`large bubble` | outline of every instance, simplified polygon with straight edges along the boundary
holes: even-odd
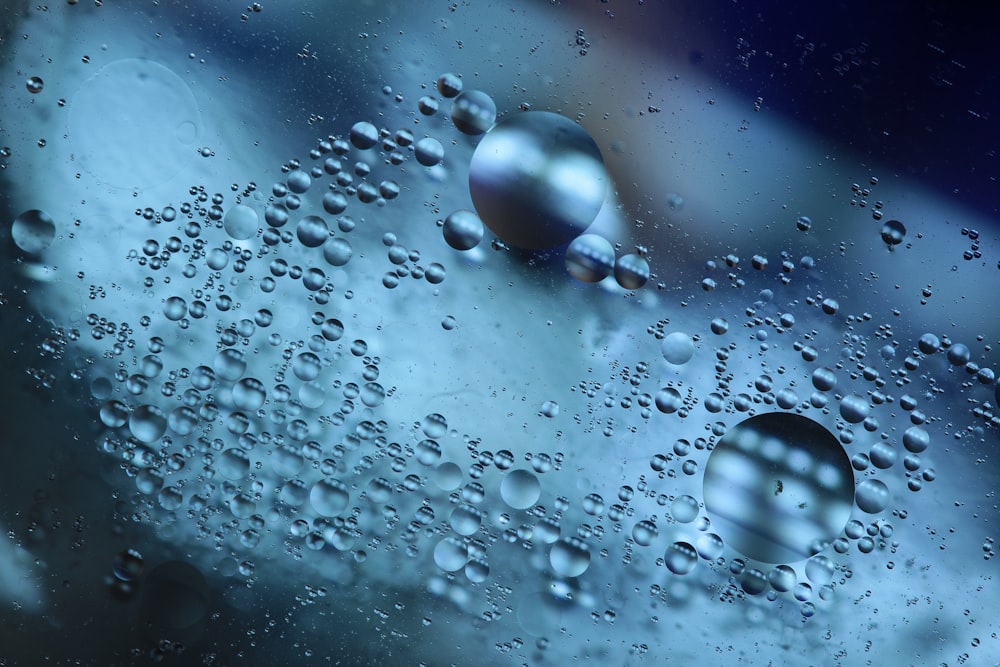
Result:
[[[849,458],[835,436],[818,423],[804,416],[788,413],[768,413],[752,417],[731,428],[715,447],[706,466],[704,478],[704,503],[713,525],[729,546],[746,556],[767,563],[787,563],[799,561],[814,555],[839,534],[850,517],[854,500],[854,480]]]
[[[493,127],[481,140],[470,162],[470,190],[475,209],[484,223],[504,242],[526,249],[546,249],[563,245],[581,234],[594,221],[607,195],[609,179],[597,144],[578,124],[558,114],[547,112],[523,112],[510,117]]]
[[[22,250],[31,254],[38,254],[50,246],[55,236],[55,224],[51,217],[43,211],[37,210],[28,210],[17,216],[12,223],[11,234],[14,243]]]

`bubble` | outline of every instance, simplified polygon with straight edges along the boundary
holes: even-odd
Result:
[[[655,524],[649,520],[642,520],[635,524],[632,531],[632,539],[640,546],[647,546],[651,545],[658,535],[658,531]]]
[[[679,392],[674,387],[664,387],[658,391],[655,397],[655,404],[658,410],[665,414],[671,414],[675,412],[683,406],[683,399]]]
[[[167,417],[159,407],[152,405],[142,405],[135,409],[129,416],[129,430],[136,439],[145,443],[150,443],[159,439],[167,429]]]
[[[539,480],[532,472],[522,469],[516,469],[507,473],[502,480],[500,489],[502,498],[507,505],[515,509],[526,509],[534,505],[540,497],[541,487]]]
[[[765,563],[790,563],[809,557],[838,535],[850,517],[854,499],[854,478],[849,458],[835,436],[815,421],[798,414],[775,412],[754,416],[729,429],[715,446],[706,465],[703,483],[705,508],[714,526],[730,546],[746,556]]]
[[[305,193],[309,188],[311,184],[311,177],[305,172],[301,170],[293,170],[290,174],[287,180],[287,187],[292,193],[301,194]]]
[[[931,333],[925,333],[918,339],[918,347],[921,352],[925,354],[932,354],[936,352],[940,349],[940,341],[937,336]]]
[[[869,458],[871,462],[876,468],[883,469],[891,468],[895,463],[897,459],[897,452],[891,444],[880,441],[874,444],[869,453]]]
[[[721,537],[714,533],[705,533],[698,536],[696,543],[698,554],[701,558],[712,561],[721,556],[724,550],[724,543]]]
[[[40,93],[43,90],[44,84],[43,80],[37,76],[30,76],[26,81],[26,88],[29,93],[36,94]]]
[[[792,590],[796,584],[797,579],[794,569],[787,565],[778,565],[769,572],[767,578],[769,583],[774,590],[778,592],[788,592]]]
[[[435,439],[440,439],[446,435],[448,427],[447,421],[443,415],[436,413],[432,413],[425,416],[421,422],[421,429],[428,438]]]
[[[614,265],[614,250],[610,242],[597,234],[585,234],[578,237],[571,242],[566,250],[565,259],[566,269],[571,276],[583,282],[590,283],[596,283],[607,277],[612,272]]]
[[[447,244],[454,249],[462,251],[469,250],[479,245],[484,235],[484,226],[478,215],[469,210],[461,209],[448,215],[444,222],[442,229],[443,236]]]
[[[226,479],[231,480],[236,480],[243,479],[249,471],[250,465],[250,461],[248,455],[243,450],[236,448],[229,448],[222,452],[218,459],[216,466],[217,472]]]
[[[434,481],[440,489],[447,491],[451,491],[457,488],[461,484],[462,476],[462,470],[457,464],[450,462],[446,462],[439,465],[436,469],[434,475]]]
[[[333,517],[339,515],[347,506],[349,499],[349,495],[346,485],[337,479],[330,478],[320,480],[315,484],[310,492],[309,497],[312,508],[320,515],[326,517]]]
[[[329,319],[325,320],[321,328],[322,336],[329,341],[337,341],[344,335],[344,326],[340,320],[333,318]]]
[[[264,404],[266,397],[266,389],[263,383],[259,380],[255,378],[241,378],[233,387],[233,404],[238,410],[255,411]]]
[[[905,431],[903,437],[903,443],[905,448],[912,453],[919,453],[925,451],[928,447],[930,443],[930,436],[923,428],[916,426],[912,426]]]
[[[881,231],[881,237],[884,242],[891,247],[899,244],[904,240],[906,232],[905,226],[899,220],[890,220],[883,224]]]
[[[223,225],[225,230],[230,237],[235,240],[245,240],[251,238],[257,233],[259,226],[259,218],[257,212],[248,206],[240,204],[230,208],[226,213],[223,220]]]
[[[605,200],[609,181],[599,149],[593,139],[576,123],[558,114],[547,112],[523,112],[510,117],[495,126],[479,143],[470,162],[470,193],[479,217],[504,242],[526,249],[547,249],[563,245],[583,233],[596,217]]]
[[[186,301],[182,298],[177,296],[173,296],[166,299],[164,303],[163,310],[164,316],[171,321],[180,321],[187,313],[187,306]]]
[[[664,555],[664,561],[666,566],[673,574],[680,575],[685,575],[691,572],[697,564],[698,554],[693,546],[687,542],[679,541],[671,544],[667,549]]]
[[[322,199],[322,203],[324,211],[331,215],[338,215],[346,210],[348,203],[347,199],[341,192],[326,192]]]
[[[318,216],[311,215],[303,218],[299,221],[296,230],[296,235],[300,243],[306,247],[313,248],[323,245],[328,240],[330,231],[325,221]]]
[[[295,356],[292,365],[292,371],[297,378],[304,381],[310,381],[314,380],[319,376],[322,367],[322,363],[318,356],[310,352],[304,352]]]
[[[638,289],[645,285],[649,278],[650,274],[649,264],[646,259],[638,254],[633,253],[624,255],[616,260],[614,266],[614,278],[623,289],[632,290]]]
[[[474,90],[469,90],[458,95],[454,101],[451,113],[452,122],[461,133],[472,135],[478,135],[487,132],[494,124],[496,117],[496,105],[490,96],[482,91]]]
[[[449,522],[453,530],[460,535],[467,536],[475,534],[480,529],[482,521],[482,512],[474,506],[468,503],[461,503],[452,511]]]
[[[693,521],[697,518],[699,511],[699,503],[695,498],[689,495],[679,495],[671,504],[671,514],[678,523],[689,523]]]
[[[882,482],[876,479],[866,479],[856,486],[855,499],[858,507],[863,511],[869,514],[876,514],[882,512],[888,505],[891,499],[891,495],[887,486]]]
[[[811,229],[812,222],[810,218],[806,216],[800,216],[796,222],[796,226],[798,230],[803,232],[808,231]]]
[[[144,566],[144,559],[140,552],[134,549],[127,549],[117,553],[114,557],[112,564],[112,570],[115,577],[120,580],[128,582],[136,580],[141,576]]]
[[[445,73],[440,76],[436,83],[436,88],[441,95],[446,98],[453,98],[457,96],[461,93],[463,87],[462,80],[456,75],[452,73]]]
[[[439,164],[444,156],[444,150],[442,144],[436,139],[428,137],[417,141],[414,147],[414,154],[418,163],[424,166],[429,167]]]
[[[349,137],[350,143],[359,149],[364,150],[370,149],[378,143],[379,134],[377,128],[371,123],[362,121],[354,124],[349,132]]]
[[[948,348],[947,357],[950,364],[957,366],[962,366],[968,364],[971,354],[970,350],[966,345],[959,343],[955,343]]]
[[[840,415],[848,422],[854,424],[860,423],[868,417],[871,407],[867,400],[862,396],[855,394],[844,396],[840,403]]]
[[[816,555],[809,559],[806,563],[805,569],[806,577],[817,587],[825,586],[831,582],[835,573],[836,567],[834,563],[827,557],[823,555]]]
[[[241,351],[231,348],[224,348],[217,353],[214,360],[214,369],[218,377],[225,381],[235,382],[245,373],[247,365],[246,359]],[[207,389],[208,387],[198,387]]]
[[[13,221],[11,231],[13,242],[22,250],[30,254],[39,254],[49,247],[55,238],[55,224],[52,218],[44,211],[32,209],[22,212]]]
[[[682,365],[686,363],[693,357],[695,349],[694,343],[691,337],[682,332],[672,332],[666,336],[661,344],[661,351],[663,356],[668,363],[675,365]]]
[[[812,382],[814,387],[821,391],[828,391],[836,387],[838,381],[836,373],[832,370],[826,367],[821,367],[814,370],[812,376]]]
[[[454,537],[444,537],[435,547],[433,554],[435,563],[438,567],[447,572],[454,572],[464,568],[469,559],[468,549],[462,541]]]
[[[574,537],[563,537],[554,542],[550,548],[549,557],[550,564],[557,575],[564,577],[576,577],[581,575],[588,569],[591,558],[590,550],[582,540]]]

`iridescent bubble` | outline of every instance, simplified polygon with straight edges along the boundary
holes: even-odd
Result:
[[[550,548],[549,557],[550,564],[557,575],[564,577],[576,577],[581,575],[588,569],[591,558],[590,550],[582,540],[574,537],[566,537],[555,541]]]
[[[418,140],[414,146],[414,154],[418,163],[424,166],[429,167],[439,164],[444,156],[444,149],[441,143],[436,139],[429,137]]]
[[[495,126],[479,143],[470,162],[470,192],[478,216],[500,239],[512,245],[528,249],[546,249],[563,245],[583,233],[596,217],[606,198],[609,180],[599,149],[593,139],[577,124],[561,115],[547,112],[523,112],[510,117]]]
[[[240,204],[229,209],[226,213],[223,219],[223,225],[225,230],[230,237],[236,240],[243,240],[251,238],[257,233],[259,226],[259,218],[257,212],[248,206]]]
[[[650,274],[650,270],[648,262],[645,258],[637,254],[633,253],[624,255],[616,260],[614,266],[614,278],[623,289],[632,290],[639,289],[648,281]]]
[[[879,480],[875,479],[865,479],[856,487],[855,498],[858,507],[863,511],[869,514],[876,514],[882,512],[888,505],[891,499],[891,495],[887,486]]]
[[[501,483],[501,497],[507,505],[515,509],[526,509],[534,505],[540,496],[541,486],[537,478],[531,471],[521,469],[511,471],[505,475]]]
[[[607,277],[613,270],[615,258],[613,246],[604,237],[594,234],[583,234],[572,241],[567,248],[565,256],[565,265],[568,273],[578,280],[588,283],[596,283]]]
[[[681,332],[672,332],[665,337],[661,344],[661,351],[666,361],[671,364],[676,365],[682,365],[688,362],[694,355],[695,347],[692,338],[685,333]]]
[[[698,558],[698,554],[694,547],[687,542],[679,541],[671,544],[667,549],[664,555],[664,562],[666,566],[673,574],[680,575],[685,575],[691,572],[697,564]]]
[[[705,508],[714,527],[730,546],[746,556],[765,563],[791,563],[811,556],[837,536],[849,520],[854,502],[854,476],[849,457],[834,435],[815,421],[798,414],[775,412],[754,416],[729,429],[713,449],[705,469],[703,484]]]
[[[482,221],[474,212],[462,209],[449,214],[443,224],[442,231],[444,239],[449,246],[457,250],[463,251],[475,248],[482,241],[484,234],[484,227]]]
[[[14,219],[11,229],[12,240],[22,250],[30,254],[39,254],[50,246],[54,239],[56,230],[54,221],[48,214],[40,210],[28,210],[23,212]]]
[[[490,96],[484,92],[476,90],[469,90],[458,95],[454,101],[451,113],[452,122],[461,133],[472,135],[478,135],[487,132],[494,124],[496,117],[496,105]]]

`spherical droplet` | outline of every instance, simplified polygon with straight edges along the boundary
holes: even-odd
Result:
[[[494,124],[496,117],[496,104],[488,94],[477,90],[469,90],[458,95],[454,101],[451,113],[452,121],[457,129],[465,134],[478,135],[487,132]]]
[[[691,572],[697,563],[698,555],[695,549],[690,543],[679,541],[671,544],[667,549],[664,555],[664,561],[667,567],[673,574],[680,575],[685,575]]]
[[[418,163],[424,166],[429,167],[436,165],[443,159],[444,151],[442,144],[436,139],[428,137],[417,141],[414,147],[414,154]]]
[[[461,209],[449,214],[443,224],[442,230],[443,236],[447,244],[454,249],[462,251],[469,250],[479,245],[484,235],[484,226],[479,217],[472,211]]]
[[[683,399],[680,393],[674,387],[664,387],[657,392],[655,399],[655,404],[658,410],[665,414],[671,414],[677,411],[683,404]]]
[[[672,332],[665,337],[661,344],[661,351],[666,361],[671,364],[676,365],[681,365],[687,363],[693,356],[695,349],[694,343],[690,336],[682,332]]]
[[[26,81],[26,87],[29,93],[36,94],[42,91],[44,86],[44,82],[40,77],[36,76],[30,76]]]
[[[648,281],[650,274],[650,270],[648,262],[645,258],[637,254],[633,253],[624,255],[616,260],[614,266],[614,278],[623,289],[632,290],[639,289]]]
[[[550,548],[549,556],[550,564],[557,575],[565,577],[576,577],[581,575],[588,569],[591,557],[589,549],[583,541],[574,537],[564,537],[554,542]]]
[[[891,495],[887,486],[882,482],[876,479],[866,479],[857,486],[855,493],[855,500],[859,508],[863,511],[869,514],[876,514],[882,512],[888,505],[891,499]]]
[[[705,469],[703,494],[705,507],[714,527],[730,546],[746,556],[767,563],[790,563],[809,557],[841,532],[850,517],[854,500],[854,478],[849,457],[834,435],[815,421],[798,414],[775,412],[754,416],[729,429],[713,449]]]
[[[558,114],[547,112],[523,112],[510,117],[495,126],[479,143],[470,162],[470,193],[477,212],[484,223],[503,241],[525,249],[547,249],[563,245],[583,233],[596,217],[605,200],[609,181],[599,149],[593,139],[576,123]]]
[[[521,469],[511,471],[505,475],[501,483],[501,497],[507,505],[515,509],[526,509],[534,505],[540,496],[541,486],[536,476],[531,471]]]
[[[230,237],[235,240],[242,240],[249,239],[257,233],[259,226],[259,218],[255,210],[245,205],[240,204],[229,209],[226,213],[223,220],[223,225],[225,230]]]
[[[349,499],[348,489],[344,483],[338,480],[330,478],[317,481],[310,493],[310,501],[313,508],[320,516],[331,517],[339,515],[347,506]]]
[[[840,414],[846,421],[853,424],[860,423],[870,414],[871,407],[866,398],[856,394],[852,394],[844,397],[840,403]]]
[[[457,96],[461,93],[463,87],[462,80],[456,75],[452,73],[444,73],[437,79],[436,86],[438,91],[444,98],[453,98]]]
[[[40,253],[49,247],[54,239],[56,230],[54,221],[48,214],[40,210],[28,210],[23,212],[15,218],[12,224],[11,233],[14,243],[22,250],[31,254],[36,254]]]
[[[601,236],[594,234],[583,234],[572,241],[566,250],[565,261],[566,268],[569,274],[578,280],[589,283],[599,282],[609,275],[613,269],[614,263],[614,250],[611,244]]]
[[[354,124],[349,133],[349,139],[352,145],[359,149],[364,150],[370,149],[378,143],[379,136],[377,128],[371,123],[362,121]]]
[[[323,245],[323,255],[325,260],[332,266],[339,267],[347,264],[351,259],[353,255],[353,248],[349,241],[340,237],[330,237]]]
[[[883,224],[881,231],[881,237],[884,242],[891,247],[899,244],[904,240],[906,232],[905,226],[899,220],[890,220]]]

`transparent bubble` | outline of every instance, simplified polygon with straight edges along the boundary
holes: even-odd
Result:
[[[242,352],[236,349],[230,348],[224,348],[217,353],[214,360],[214,368],[215,372],[219,378],[225,381],[235,382],[245,373],[247,366],[246,360]],[[201,388],[210,388],[208,387],[198,387]]]
[[[564,245],[584,232],[600,211],[607,193],[609,181],[600,152],[595,142],[579,125],[560,115],[547,112],[523,112],[510,117],[495,126],[480,142],[470,162],[470,192],[478,216],[498,237],[507,243],[526,249],[546,249]]]
[[[849,458],[835,436],[821,425],[802,415],[776,412],[754,416],[729,429],[713,449],[706,466],[703,483],[705,508],[714,526],[729,545],[744,555],[766,563],[790,563],[812,556],[818,545],[826,544],[840,532],[850,517],[854,500],[854,478]]]
[[[23,251],[32,254],[37,254],[42,252],[50,246],[54,239],[56,230],[54,221],[48,214],[40,210],[27,210],[18,215],[12,223],[11,233],[14,243]]]
[[[371,123],[362,121],[354,124],[349,133],[349,137],[350,143],[359,149],[364,150],[370,149],[378,143],[378,129]]]
[[[930,443],[930,436],[924,429],[918,426],[912,426],[905,431],[903,437],[903,443],[905,448],[912,453],[919,453],[925,451],[928,447]]]
[[[454,249],[462,251],[469,250],[479,245],[484,235],[484,227],[482,221],[474,212],[462,209],[449,214],[443,223],[442,232],[446,243]]]
[[[658,530],[653,522],[649,520],[643,520],[636,523],[632,531],[632,539],[640,546],[647,546],[651,545],[658,535]]]
[[[246,452],[237,448],[229,448],[222,452],[217,461],[217,471],[224,479],[235,480],[243,479],[249,471],[250,465],[250,461]]]
[[[816,586],[823,586],[828,584],[832,581],[836,567],[832,560],[823,555],[815,555],[806,562],[805,571],[807,578]]]
[[[452,122],[461,133],[472,135],[478,135],[487,132],[494,124],[496,117],[496,105],[490,96],[484,92],[476,90],[469,90],[459,94],[454,101],[451,113]]]
[[[143,572],[144,564],[144,559],[140,552],[134,549],[128,549],[119,552],[114,557],[112,564],[112,570],[115,577],[122,581],[133,581],[139,578]]]
[[[672,414],[683,406],[683,400],[681,395],[674,387],[664,387],[658,391],[655,397],[655,404],[658,410],[665,414]]]
[[[43,79],[37,76],[30,76],[26,81],[26,88],[29,93],[35,94],[39,93],[43,90],[44,84]]]
[[[414,154],[418,163],[424,166],[429,167],[436,165],[441,162],[444,156],[444,149],[441,143],[436,139],[429,137],[418,140],[414,146]]]
[[[724,550],[724,543],[721,537],[714,533],[705,533],[698,536],[696,543],[698,554],[701,558],[712,561],[721,556]]]
[[[454,572],[464,568],[469,559],[468,549],[464,542],[454,537],[445,537],[435,546],[433,555],[435,563],[438,567],[447,572]]]
[[[346,210],[348,203],[347,199],[341,192],[328,192],[323,195],[322,203],[324,211],[331,215],[338,215]]]
[[[461,79],[456,75],[452,73],[445,73],[440,76],[436,83],[436,88],[441,95],[446,98],[452,98],[458,96],[461,92],[463,87]]]
[[[163,310],[164,316],[169,320],[174,321],[178,321],[184,318],[187,313],[187,306],[186,301],[182,298],[177,296],[173,296],[166,299],[164,303]]]
[[[919,338],[918,345],[921,352],[925,354],[932,354],[938,351],[941,347],[940,340],[934,334],[926,333]]]
[[[540,497],[541,487],[539,480],[532,472],[522,469],[517,469],[506,474],[501,483],[501,497],[507,505],[515,509],[526,509],[534,505]]]
[[[856,394],[852,394],[844,397],[840,403],[840,414],[846,421],[853,424],[860,423],[870,414],[871,407],[867,399]]]
[[[906,232],[905,226],[899,220],[890,220],[883,224],[881,231],[881,237],[884,242],[891,247],[899,244],[904,240]]]
[[[293,170],[290,174],[287,180],[287,187],[292,193],[301,194],[306,192],[309,188],[311,184],[311,177],[305,172],[301,170]]]
[[[225,230],[230,237],[235,240],[243,240],[251,238],[257,233],[259,226],[259,218],[257,212],[248,206],[240,204],[230,208],[226,213],[223,219],[223,225]]]
[[[296,230],[296,235],[300,243],[306,247],[313,248],[323,245],[329,239],[329,229],[326,222],[318,216],[311,215],[303,218],[299,221]]]
[[[648,281],[650,274],[650,270],[649,265],[646,259],[638,254],[633,253],[624,255],[616,260],[614,266],[614,278],[623,289],[633,290],[641,288]]]
[[[344,326],[340,320],[333,318],[331,318],[324,321],[321,327],[321,332],[324,338],[329,341],[337,341],[344,335]]]
[[[694,497],[685,494],[675,498],[671,505],[671,514],[678,523],[689,523],[693,521],[697,518],[699,511],[699,503]]]
[[[947,355],[949,363],[956,366],[962,366],[968,364],[971,356],[971,353],[969,349],[965,344],[959,343],[955,343],[948,348]]]
[[[312,508],[319,514],[326,517],[333,517],[338,515],[346,508],[349,501],[349,493],[345,484],[337,479],[328,478],[316,482],[311,491],[309,497]]]
[[[259,380],[255,378],[241,378],[233,387],[233,404],[238,410],[255,411],[263,405],[266,398],[266,389],[263,383]]]
[[[152,405],[142,405],[135,409],[129,416],[129,430],[136,439],[146,443],[154,442],[163,435],[167,427],[167,417],[159,407]]]
[[[614,249],[608,241],[599,235],[591,234],[583,234],[572,241],[566,251],[565,262],[568,273],[575,278],[583,282],[592,283],[599,282],[609,275],[613,269],[614,263]]]
[[[825,367],[821,367],[814,370],[812,377],[813,386],[820,391],[828,391],[834,388],[838,382],[836,373],[830,369]]]
[[[866,479],[856,486],[855,497],[856,503],[861,510],[869,514],[876,514],[882,512],[888,505],[891,499],[891,495],[887,486],[879,480],[875,479]]]
[[[666,566],[673,574],[680,575],[685,575],[691,572],[697,564],[698,558],[698,554],[694,547],[687,542],[679,541],[671,544],[667,549],[664,555],[664,562]]]
[[[452,512],[450,518],[450,524],[453,530],[460,535],[467,536],[472,535],[480,529],[482,521],[482,512],[474,506],[468,503],[461,503]]]
[[[443,415],[436,413],[432,413],[425,416],[421,422],[421,429],[428,438],[435,439],[440,439],[446,435],[448,427],[447,421]]]
[[[590,550],[582,540],[572,537],[558,539],[550,546],[549,560],[554,572],[558,575],[564,577],[576,577],[581,575],[589,568],[591,557]]]
[[[685,333],[681,332],[672,332],[665,337],[661,344],[661,351],[666,361],[671,364],[676,365],[682,365],[686,363],[693,357],[695,349],[694,343],[691,337]]]
[[[774,590],[778,592],[789,592],[795,587],[797,580],[794,569],[787,565],[778,565],[769,572],[767,578],[769,583]]]

